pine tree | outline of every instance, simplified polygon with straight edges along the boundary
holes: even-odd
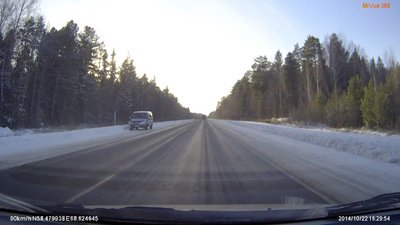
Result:
[[[308,36],[308,37],[302,49],[302,56],[303,66],[302,66],[305,79],[305,88],[306,98],[307,110],[309,113],[311,109],[311,105],[313,101],[312,97],[315,95],[315,89],[316,89],[313,84],[317,81],[316,75],[318,70],[316,70],[317,64],[317,57],[319,41],[318,39],[312,36]]]
[[[292,53],[289,52],[286,57],[285,59],[284,72],[284,85],[288,104],[289,110],[289,115],[291,115],[296,108],[297,108],[299,100],[299,92],[298,88],[299,74],[297,61],[295,59]]]
[[[84,105],[82,102],[82,94],[83,84],[81,75],[81,64],[79,52],[78,32],[79,28],[75,22],[71,21],[58,32],[57,38],[58,44],[58,55],[56,67],[51,69],[50,72],[57,71],[55,89],[52,102],[52,112],[51,116],[52,120],[52,124],[58,125],[77,124],[84,121],[84,115],[82,112]]]
[[[325,108],[328,101],[328,99],[323,92],[318,92],[313,98],[313,100],[311,108],[311,115],[310,119],[311,121],[320,123],[324,121],[326,112],[325,113]]]
[[[348,85],[349,76],[345,73],[346,69],[346,64],[348,60],[349,53],[345,50],[342,42],[334,32],[330,37],[329,42],[327,48],[328,60],[329,72],[333,86],[333,93],[338,100],[339,93]]]
[[[393,128],[395,125],[395,102],[394,93],[391,92],[390,84],[388,85],[380,85],[377,90],[376,92],[375,107],[375,111],[377,122],[377,126],[381,128]]]
[[[369,84],[368,83],[370,79],[370,75],[368,72],[365,59],[359,55],[357,48],[355,48],[351,55],[349,59],[347,73],[352,75],[352,76],[356,75],[360,76],[360,78],[365,86]]]
[[[281,116],[285,113],[283,102],[283,74],[282,63],[283,65],[282,55],[280,51],[278,50],[275,55],[273,66],[273,71],[275,79],[275,116]]]
[[[101,61],[102,56],[101,55],[103,47],[103,43],[100,43],[99,38],[94,29],[86,26],[83,31],[83,32],[78,35],[79,47],[79,65],[80,73],[78,73],[78,82],[79,88],[78,97],[79,113],[80,123],[92,123],[99,120],[98,116],[101,115],[98,110],[99,101],[98,94],[99,85],[96,80],[100,69],[97,63]]]
[[[80,120],[76,118],[79,116],[78,93],[81,88],[78,75],[80,73],[78,47],[77,37],[78,31],[78,25],[71,21],[59,31],[53,28],[45,37],[43,41],[43,45],[40,49],[39,54],[39,75],[42,81],[39,94],[40,110],[42,115],[40,121],[46,125],[58,125],[75,124]]]
[[[378,57],[376,65],[376,71],[377,75],[376,77],[377,83],[385,83],[386,81],[387,73],[387,69],[386,69],[384,64],[381,58],[379,57]]]
[[[375,92],[375,88],[374,84],[372,80],[371,79],[368,85],[368,86],[364,88],[364,96],[361,102],[361,108],[363,120],[367,127],[374,127],[378,124],[377,117],[375,111],[375,100],[376,96]]]
[[[133,64],[133,60],[128,57],[123,62],[119,71],[119,79],[120,79],[118,87],[118,110],[119,118],[121,122],[127,120],[134,110],[135,110],[134,99],[137,96],[134,96],[135,92],[134,87],[135,89],[136,75],[135,67]]]
[[[391,64],[390,62],[387,71],[388,76],[387,79],[387,87],[393,95],[394,102],[393,103],[393,108],[392,108],[394,115],[393,122],[395,127],[399,132],[400,130],[400,65],[398,62],[394,64],[394,59]]]
[[[15,102],[16,102],[14,92],[15,94],[15,87],[12,86],[12,81],[11,77],[12,71],[12,64],[13,52],[15,44],[16,38],[14,30],[9,30],[4,38],[1,35],[0,46],[0,120],[1,126],[13,127],[16,121],[16,120],[13,116],[13,110]]]
[[[11,80],[14,88],[13,94],[15,102],[13,108],[13,117],[17,120],[16,127],[24,127],[33,125],[34,111],[35,98],[37,94],[37,57],[41,42],[46,32],[44,28],[43,18],[40,17],[36,19],[31,17],[21,28],[17,33],[18,42],[16,46],[15,66],[13,69]]]
[[[107,122],[111,123],[112,119],[111,114],[109,114],[110,110],[109,110],[107,105],[111,103],[111,99],[109,97],[111,96],[111,92],[110,87],[113,87],[110,84],[108,76],[109,76],[109,68],[108,55],[107,51],[104,49],[102,50],[101,59],[101,64],[99,67],[100,69],[98,75],[99,88],[98,89],[98,98],[99,106],[98,104],[99,118],[100,122],[103,123]]]
[[[362,100],[364,94],[363,85],[363,81],[357,76],[355,77],[354,77],[350,80],[345,101],[346,107],[346,111],[345,126],[357,127],[362,126],[361,100]]]
[[[269,82],[272,77],[271,75],[270,77],[271,62],[269,62],[266,56],[260,56],[253,60],[255,61],[252,67],[253,71],[252,72],[251,79],[252,83],[253,97],[255,101],[255,106],[256,118],[263,118],[267,116],[267,97],[268,87],[270,86]]]
[[[35,73],[35,85],[36,93],[34,103],[32,106],[33,118],[32,117],[34,127],[39,127],[51,124],[52,122],[50,118],[53,100],[55,93],[55,85],[58,78],[58,65],[57,67],[59,57],[58,53],[59,49],[58,31],[54,28],[47,32],[44,36],[41,42],[38,52],[38,56],[37,63],[38,61],[37,70]]]

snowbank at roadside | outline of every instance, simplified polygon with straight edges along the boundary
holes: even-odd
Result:
[[[345,132],[335,131],[330,129],[314,128],[303,128],[291,126],[279,125],[245,121],[226,121],[237,126],[247,127],[261,132],[274,134],[309,143],[342,151],[351,153],[372,159],[377,159],[383,161],[400,165],[400,135],[396,135],[386,136],[381,133],[371,132],[372,133]]]
[[[14,132],[13,132],[7,127],[0,127],[0,137],[13,136],[14,134]]]

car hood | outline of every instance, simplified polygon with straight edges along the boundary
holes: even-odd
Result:
[[[357,215],[365,213],[378,212],[385,210],[400,209],[400,193],[392,193],[390,194],[380,195],[373,198],[362,201],[338,205],[302,204],[232,204],[183,205],[179,204],[171,205],[84,205],[72,203],[61,204],[32,202],[29,203],[6,196],[0,194],[0,207],[4,209],[4,207],[21,212],[27,212],[31,213],[36,212],[41,215],[79,215],[98,216],[104,222],[135,223],[180,224],[196,223],[209,224],[258,223],[275,223],[313,219],[332,218],[347,215]]]

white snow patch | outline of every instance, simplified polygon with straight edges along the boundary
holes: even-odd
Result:
[[[15,130],[15,135],[18,136],[32,134],[39,133],[43,133],[38,130],[28,129],[17,129],[19,130]]]
[[[0,137],[0,169],[8,168],[32,162],[57,156],[84,149],[93,146],[112,141],[124,140],[138,135],[142,135],[186,123],[190,122],[192,120],[176,120],[178,121],[155,122],[152,130],[137,130],[129,131],[128,125],[121,125],[105,127],[83,129],[68,131],[45,133],[32,133],[32,131],[20,132],[18,136],[10,136]]]
[[[0,137],[14,136],[13,135],[15,134],[7,127],[0,127]]]
[[[388,136],[383,133],[373,131],[369,132],[365,131],[361,132],[343,132],[330,129],[316,128],[302,128],[291,126],[270,124],[246,121],[226,121],[231,124],[253,129],[265,133],[269,133],[321,146],[335,149],[341,151],[347,152],[368,158],[380,160],[385,162],[394,163],[400,165],[400,135],[394,135]]]

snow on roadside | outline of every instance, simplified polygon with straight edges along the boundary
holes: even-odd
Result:
[[[192,120],[176,120],[178,121],[155,122],[153,126],[153,130],[139,130],[129,131],[128,125],[121,125],[105,127],[83,129],[68,131],[45,133],[35,133],[29,132],[16,136],[0,136],[0,169],[10,168],[14,166],[36,161],[76,151],[110,141],[126,139],[135,136],[179,125],[190,121]]]
[[[229,123],[239,126],[247,127],[261,132],[274,134],[309,143],[342,151],[351,153],[372,159],[377,159],[383,161],[400,165],[400,135],[385,136],[380,134],[378,135],[374,133],[353,133],[336,131],[327,129],[313,128],[302,128],[290,126],[270,124],[246,121],[229,121]]]
[[[0,137],[12,136],[15,134],[7,127],[0,127]]]

